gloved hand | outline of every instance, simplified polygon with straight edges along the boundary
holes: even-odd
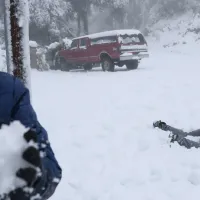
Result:
[[[173,143],[178,141],[179,140],[179,136],[178,135],[171,134],[169,135],[170,141],[170,143]]]
[[[26,168],[20,169],[16,172],[16,176],[19,178],[23,179],[26,183],[26,184],[27,185],[22,188],[17,188],[9,193],[9,194],[4,195],[4,197],[0,199],[3,199],[8,200],[6,199],[13,200],[30,200],[31,198],[31,194],[34,190],[33,186],[38,177],[41,173],[41,161],[40,152],[38,148],[34,146],[30,146],[23,152],[22,157],[24,160],[30,164],[30,166]],[[37,143],[37,136],[35,132],[31,130],[28,131],[28,132],[24,134],[24,138],[28,143],[31,141],[33,141],[35,143]]]
[[[154,128],[157,128],[155,127],[159,128],[164,131],[170,131],[172,134],[177,135],[181,138],[189,136],[188,135],[188,133],[183,131],[183,130],[172,127],[168,125],[164,122],[160,121],[157,121],[153,123]]]
[[[156,127],[161,129],[162,130],[167,131],[167,125],[164,121],[163,123],[160,119],[160,121],[157,121],[153,123],[153,127],[156,128]]]

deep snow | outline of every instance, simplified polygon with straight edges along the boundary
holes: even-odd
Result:
[[[32,80],[33,102],[40,121],[47,130],[55,153],[63,169],[63,178],[55,194],[50,200],[134,200],[181,200],[196,199],[200,194],[200,150],[196,149],[187,150],[174,143],[170,149],[168,133],[151,128],[153,121],[161,119],[172,125],[185,130],[191,130],[200,127],[199,121],[200,117],[199,71],[199,57],[166,52],[162,49],[150,49],[150,58],[143,61],[138,70],[130,71],[120,68],[114,73],[106,73],[98,69],[88,72],[81,71],[65,72],[56,71],[42,72],[32,71]]]

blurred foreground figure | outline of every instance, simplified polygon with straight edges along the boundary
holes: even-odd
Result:
[[[3,124],[8,125],[14,121],[19,121],[26,127],[28,131],[24,135],[24,140],[28,143],[33,143],[28,148],[24,150],[22,154],[22,158],[29,164],[27,168],[23,168],[19,169],[16,173],[16,177],[20,178],[26,182],[26,186],[20,188],[16,188],[8,194],[1,194],[0,200],[32,200],[30,199],[39,200],[37,199],[45,200],[49,199],[55,191],[61,179],[62,171],[56,159],[52,149],[48,140],[48,136],[46,131],[40,124],[37,119],[36,114],[30,102],[29,90],[25,87],[21,81],[13,76],[6,73],[0,72],[0,128]]]

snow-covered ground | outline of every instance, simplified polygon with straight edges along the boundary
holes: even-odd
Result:
[[[114,73],[105,73],[97,69],[90,72],[79,71],[69,72],[62,72],[58,71],[44,72],[32,71],[33,103],[40,121],[48,131],[53,149],[63,169],[63,180],[51,200],[134,200],[181,200],[196,199],[200,194],[200,150],[196,149],[187,150],[174,143],[170,149],[168,133],[151,128],[153,121],[161,119],[174,126],[188,130],[200,128],[200,95],[199,90],[200,80],[199,57],[166,52],[164,49],[150,49],[151,57],[143,61],[138,70],[128,71],[120,68]]]
[[[137,70],[128,71],[124,68],[118,68],[115,73],[104,72],[100,69],[96,69],[89,72],[78,70],[70,72],[51,71],[41,72],[32,69],[32,100],[40,122],[47,129],[52,146],[63,169],[63,178],[55,194],[50,200],[172,200],[196,200],[200,195],[200,149],[192,149],[188,150],[176,144],[169,145],[168,133],[152,128],[152,123],[156,120],[163,120],[175,127],[182,128],[186,131],[200,128],[200,95],[199,90],[200,82],[199,75],[200,71],[199,67],[200,59],[198,55],[199,43],[198,35],[187,31],[188,26],[192,31],[192,24],[188,23],[191,19],[197,29],[199,16],[188,15],[178,19],[162,21],[158,24],[157,30],[148,40],[150,47],[150,58],[143,61]],[[2,59],[0,59],[0,66],[5,66]]]

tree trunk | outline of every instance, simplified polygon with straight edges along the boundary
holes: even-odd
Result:
[[[89,20],[88,15],[89,17],[90,8],[90,4],[89,0],[85,0],[85,3],[82,15],[83,15],[83,22],[84,30],[84,34],[87,34],[85,35],[89,34],[89,21],[88,23]]]
[[[78,28],[77,32],[77,36],[80,36],[81,30],[81,17],[79,13],[77,13],[77,27],[78,25],[77,29]]]
[[[84,33],[85,35],[89,34],[88,21],[88,17],[87,12],[83,12],[83,21]]]
[[[140,22],[140,13],[141,15],[140,7],[138,5],[138,1],[134,0],[129,0],[128,9],[128,27],[131,28],[139,28]]]
[[[16,77],[22,80],[25,85],[30,89],[30,60],[29,37],[29,27],[28,4],[27,0],[5,0],[5,24],[6,42],[8,73],[12,74]]]

